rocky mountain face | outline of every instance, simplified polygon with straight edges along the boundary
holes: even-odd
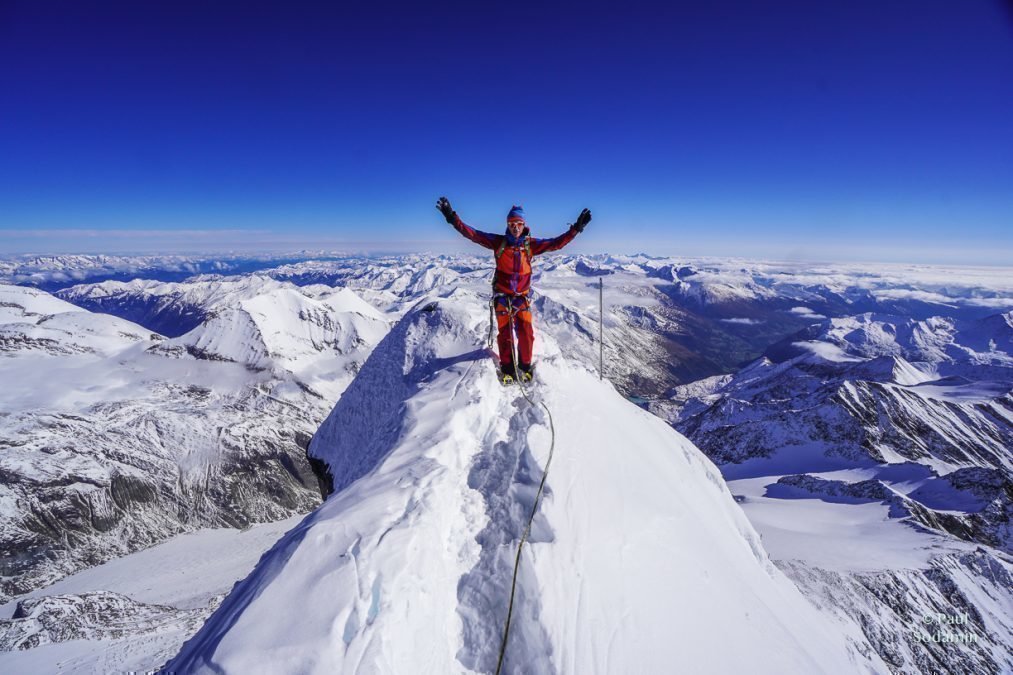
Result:
[[[151,545],[179,533],[209,527],[241,527],[306,512],[320,501],[318,485],[304,454],[309,440],[337,397],[388,327],[387,320],[348,291],[321,288],[316,294],[272,281],[259,295],[244,285],[245,295],[223,292],[201,306],[205,321],[184,335],[170,340],[119,318],[87,312],[41,292],[19,287],[2,286],[4,324],[0,324],[6,380],[0,416],[0,599],[4,600],[50,583],[75,571]]]
[[[0,650],[8,651],[33,649],[45,645],[77,640],[99,641],[120,639],[127,636],[141,638],[160,635],[168,629],[174,632],[190,633],[196,631],[209,613],[204,609],[182,610],[167,606],[139,603],[124,595],[110,592],[97,592],[79,595],[54,595],[19,602],[11,618],[0,622]]]
[[[763,358],[728,379],[714,381],[710,390],[687,390],[673,422],[733,476],[760,469],[765,463],[814,472],[832,467],[889,465],[898,478],[876,478],[856,483],[819,479],[802,474],[781,476],[776,485],[821,495],[889,502],[928,527],[942,528],[953,535],[1013,552],[1010,517],[1013,512],[1013,357],[1008,350],[1013,336],[1013,312],[964,323],[940,317],[921,321],[868,314],[846,319],[827,320],[771,347]],[[897,491],[893,483],[915,484],[917,488]]]
[[[826,613],[835,615],[854,626],[882,659],[891,673],[986,673],[998,675],[1013,669],[1009,648],[1013,627],[1010,610],[1010,590],[1013,586],[1010,564],[983,550],[936,556],[921,568],[842,572],[791,560],[778,561],[778,565],[806,596]]]

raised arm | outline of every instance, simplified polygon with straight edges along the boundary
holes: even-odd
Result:
[[[550,239],[538,239],[532,238],[530,242],[532,255],[537,255],[562,248],[572,241],[577,235],[583,231],[591,219],[591,212],[585,208],[579,215],[575,223],[563,234]]]
[[[478,231],[464,223],[458,216],[451,206],[446,197],[441,197],[437,202],[436,207],[443,215],[446,220],[450,224],[461,234],[468,239],[486,248],[495,249],[499,246],[503,237],[499,235]]]

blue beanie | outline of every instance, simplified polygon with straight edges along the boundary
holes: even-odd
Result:
[[[507,222],[510,222],[512,220],[519,220],[523,222],[526,222],[525,214],[523,208],[520,206],[514,205],[509,212],[507,218]]]

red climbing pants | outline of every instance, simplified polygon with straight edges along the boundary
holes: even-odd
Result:
[[[495,310],[498,328],[498,347],[501,366],[513,366],[512,350],[516,331],[518,366],[527,366],[531,365],[534,337],[533,326],[529,300],[524,296],[497,295],[495,301]],[[513,314],[513,332],[511,328],[511,314]]]

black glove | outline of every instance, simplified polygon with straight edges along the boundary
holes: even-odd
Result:
[[[572,226],[578,233],[581,233],[592,219],[591,212],[585,208],[579,215],[576,221]]]
[[[447,222],[452,225],[456,225],[457,218],[456,214],[447,198],[445,197],[440,197],[436,204],[436,208],[440,210]]]

